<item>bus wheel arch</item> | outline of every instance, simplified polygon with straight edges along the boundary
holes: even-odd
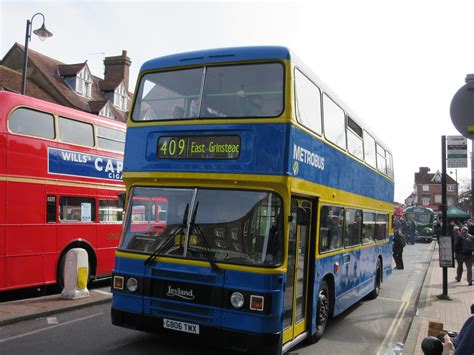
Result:
[[[97,257],[92,246],[88,243],[80,240],[76,240],[67,245],[63,250],[60,255],[58,259],[57,270],[57,284],[59,289],[62,290],[64,287],[64,281],[63,277],[64,265],[66,257],[68,251],[74,248],[81,248],[86,250],[88,257],[89,268],[88,285],[90,281],[96,274],[97,261]]]
[[[326,275],[322,280],[317,294],[316,303],[316,318],[315,331],[310,337],[310,341],[313,343],[319,341],[323,334],[330,318],[333,316],[334,309],[335,291],[335,283],[332,275]]]

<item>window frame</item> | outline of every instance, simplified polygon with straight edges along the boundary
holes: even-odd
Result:
[[[58,212],[57,221],[62,224],[66,224],[77,223],[85,224],[96,223],[98,217],[96,212],[97,206],[97,199],[94,197],[90,197],[73,195],[69,195],[65,194],[66,195],[61,195],[57,197],[58,203]],[[63,219],[63,199],[69,199],[73,199],[84,200],[84,202],[91,202],[91,221],[86,221],[71,219]],[[77,209],[78,205],[65,205],[65,207],[69,207]],[[82,220],[82,214],[81,217]]]
[[[354,157],[364,162],[364,144],[363,133],[364,131],[361,126],[350,117],[350,115],[346,115],[346,128],[347,152],[351,154]],[[359,156],[355,154],[356,150],[352,150],[349,143],[350,141],[349,137],[353,137],[360,145],[361,151],[361,155]]]
[[[295,101],[295,115],[298,123],[311,131],[319,136],[323,136],[323,112],[322,95],[323,93],[320,87],[315,83],[301,70],[297,66],[294,69],[294,89],[295,93],[294,97]],[[319,95],[319,132],[314,129],[307,124],[305,124],[304,119],[300,118],[300,113],[298,101],[298,96],[299,98],[297,87],[297,73],[301,74],[301,78],[305,79],[316,88]]]
[[[92,85],[93,83],[92,76],[89,70],[87,64],[83,69],[82,68],[76,76],[76,85],[75,89],[76,93],[83,97],[90,98],[92,97]]]
[[[286,93],[287,79],[286,73],[287,67],[282,60],[267,60],[269,61],[247,62],[225,63],[207,63],[203,65],[192,66],[176,69],[170,69],[166,68],[162,70],[158,69],[141,74],[139,78],[138,87],[133,104],[130,110],[130,119],[134,122],[142,123],[153,122],[166,122],[173,121],[196,120],[225,120],[231,119],[232,121],[241,119],[245,120],[252,119],[265,119],[265,120],[277,118],[284,114],[286,110],[286,102],[285,97]],[[281,77],[282,81],[282,96],[281,109],[280,113],[270,116],[240,116],[236,117],[232,116],[222,117],[200,117],[200,113],[202,105],[204,91],[206,80],[206,70],[218,67],[257,65],[264,65],[267,64],[279,64],[282,68],[282,73]],[[149,119],[136,119],[136,109],[139,102],[139,95],[142,94],[143,88],[142,81],[145,80],[147,75],[183,71],[192,69],[202,69],[202,74],[200,90],[198,96],[199,111],[198,116],[194,117],[175,118],[155,119],[157,118]],[[146,113],[143,117],[146,117]]]
[[[94,130],[95,126],[95,124],[84,121],[81,121],[67,117],[59,115],[58,116],[58,131],[57,138],[58,136],[58,141],[67,144],[71,144],[85,147],[89,148],[93,148],[97,146],[96,141],[96,135]],[[66,120],[72,121],[79,124],[83,124],[84,126],[88,126],[91,128],[92,134],[92,144],[90,145],[82,144],[65,140],[64,139],[61,135],[61,130],[60,125],[61,119]],[[82,139],[81,142],[83,141]]]
[[[55,114],[53,113],[35,109],[25,106],[20,106],[15,108],[15,109],[8,113],[8,132],[15,135],[19,135],[24,136],[38,138],[36,139],[56,140],[58,136]],[[12,129],[10,124],[12,115],[19,110],[23,110],[28,111],[35,112],[45,116],[50,116],[52,119],[52,129],[53,137],[49,137],[38,135],[21,132],[16,131]],[[29,120],[31,116],[28,116]],[[32,123],[30,121],[26,123]]]
[[[322,97],[322,106],[323,126],[324,137],[328,141],[344,151],[347,151],[347,146],[346,123],[346,114],[343,108],[325,92],[323,92]],[[342,132],[343,136],[340,142],[343,142],[344,146],[342,146],[336,142],[331,139],[327,134],[327,127],[328,127],[326,119],[325,98],[334,104],[334,107],[338,108],[342,114],[342,120],[343,118],[342,127]],[[330,121],[333,122],[333,120]]]

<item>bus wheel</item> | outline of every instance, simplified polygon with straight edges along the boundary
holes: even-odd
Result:
[[[331,306],[331,302],[329,290],[327,283],[323,280],[320,287],[318,295],[316,321],[316,329],[315,333],[311,337],[311,341],[315,343],[321,338],[323,334],[329,319]]]
[[[372,299],[373,299],[377,298],[380,292],[382,276],[382,271],[381,264],[380,260],[377,260],[376,271],[374,288],[373,291],[369,294],[369,298]]]

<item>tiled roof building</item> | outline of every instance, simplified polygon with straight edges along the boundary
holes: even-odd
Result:
[[[129,82],[129,69],[131,62],[125,49],[120,56],[106,57],[104,61],[105,69],[105,76],[103,80],[91,74],[87,62],[71,64],[66,64],[29,49],[26,90],[26,94],[30,96],[65,106],[110,118],[122,122],[126,121],[130,104],[131,94],[128,90]],[[0,62],[0,90],[20,92],[23,63],[24,49],[22,45],[15,43]]]

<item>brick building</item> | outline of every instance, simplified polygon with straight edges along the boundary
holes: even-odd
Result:
[[[417,205],[432,208],[436,213],[442,210],[438,207],[442,202],[442,187],[441,183],[442,177],[441,173],[437,170],[433,175],[428,167],[420,167],[418,172],[414,174],[415,183],[413,192],[406,201],[407,206],[410,205]],[[448,175],[446,176],[447,186],[447,201],[448,207],[456,205],[458,198],[458,183]]]
[[[129,69],[131,62],[125,49],[120,56],[108,57],[104,58],[104,79],[92,75],[87,62],[71,64],[66,64],[30,49],[28,49],[28,60],[26,94],[33,97],[123,122],[127,119],[132,94],[128,91],[129,87]],[[15,43],[0,62],[0,90],[4,90],[19,93],[21,89],[21,83],[23,66],[24,46]]]

